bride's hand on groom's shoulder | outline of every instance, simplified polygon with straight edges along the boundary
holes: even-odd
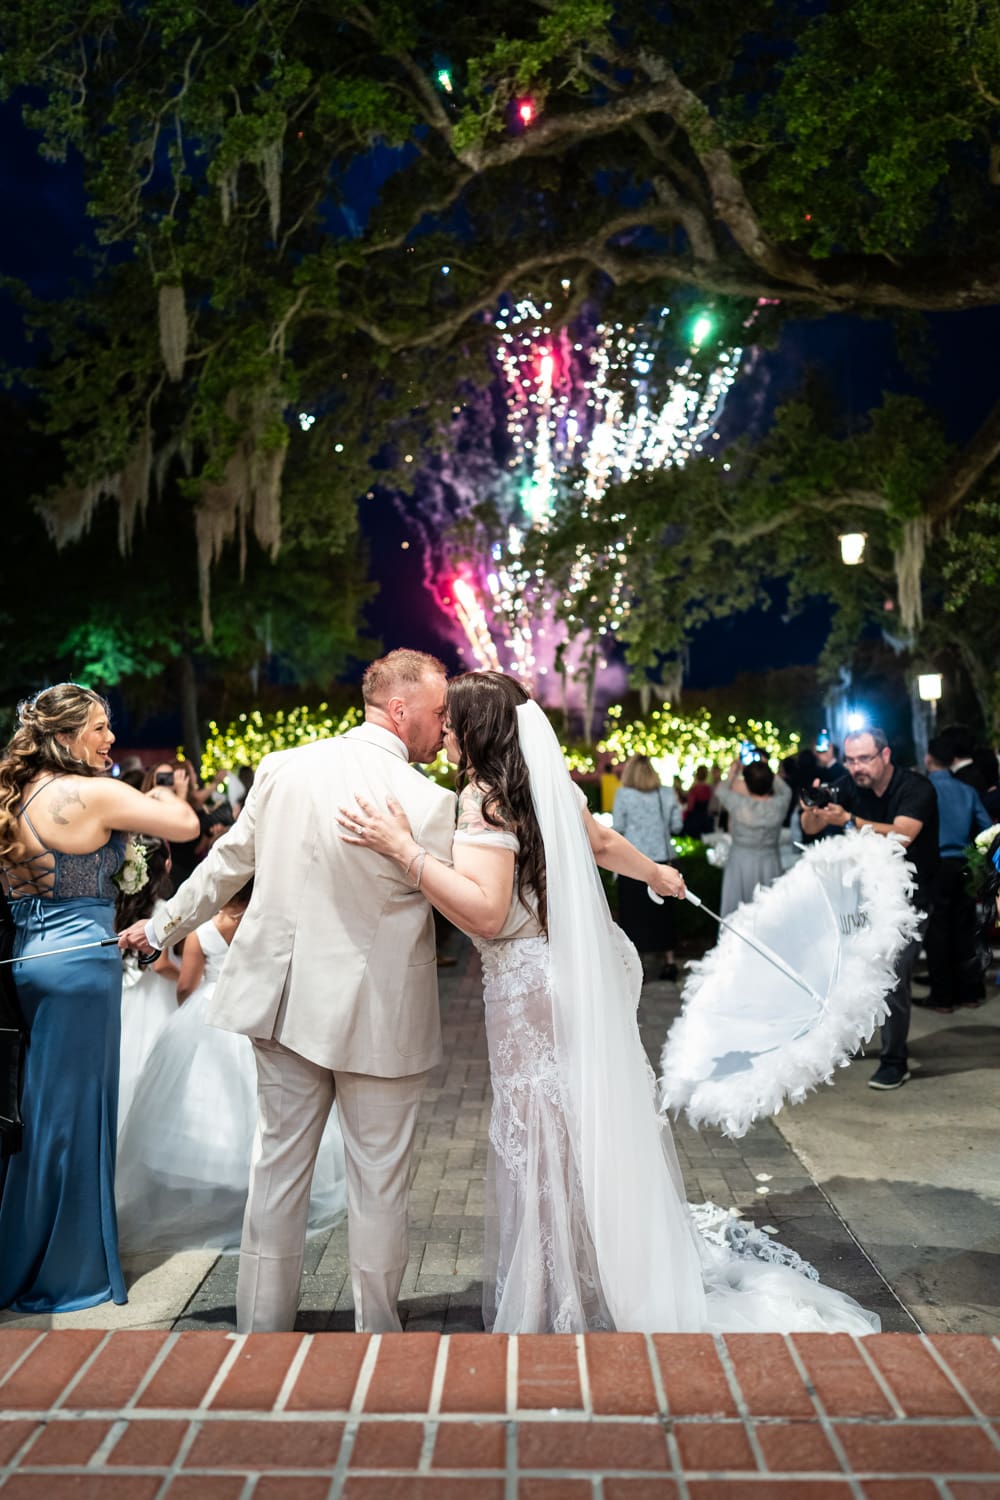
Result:
[[[648,881],[649,885],[659,896],[683,899],[686,893],[686,886],[682,875],[675,867],[664,865],[656,865],[656,875]]]
[[[386,806],[383,812],[360,793],[355,793],[355,808],[341,806],[338,810],[338,822],[342,831],[340,837],[346,842],[365,847],[398,860],[413,844],[412,831],[407,817],[402,808],[389,793],[386,798]]]

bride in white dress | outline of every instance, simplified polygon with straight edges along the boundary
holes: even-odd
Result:
[[[250,1039],[209,1025],[203,1017],[248,900],[252,881],[218,913],[185,940],[175,1013],[161,1030],[135,1082],[132,1105],[119,1138],[116,1177],[116,1196],[120,1245],[125,1252],[239,1249],[257,1122],[257,1079]],[[310,1201],[309,1230],[313,1233],[331,1226],[346,1208],[346,1181],[342,1138],[335,1106],[331,1111],[317,1158]]]
[[[596,864],[647,883],[660,895],[683,896],[684,882],[676,871],[653,862],[591,817],[567,772],[559,744],[545,716],[516,681],[495,673],[470,673],[449,683],[447,749],[462,783],[453,867],[443,865],[416,845],[402,811],[392,802],[384,813],[358,796],[358,808],[341,810],[344,837],[396,859],[443,914],[471,935],[482,957],[493,1102],[490,1126],[492,1201],[488,1214],[483,1320],[497,1332],[662,1331],[878,1331],[880,1321],[844,1294],[821,1285],[800,1259],[755,1230],[720,1231],[727,1217],[712,1205],[689,1210],[668,1121],[656,1109],[655,1080],[639,1038],[636,1011],[642,981],[638,955],[611,920]]]

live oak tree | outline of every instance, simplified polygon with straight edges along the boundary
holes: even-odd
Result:
[[[996,608],[996,586],[1000,576],[1000,473],[980,477],[974,501],[960,505],[955,497],[977,467],[972,445],[949,444],[934,413],[915,397],[891,395],[848,432],[819,387],[777,409],[770,431],[754,444],[741,439],[720,455],[702,454],[680,467],[639,475],[582,508],[575,492],[564,496],[550,528],[532,537],[525,564],[543,568],[561,612],[596,636],[605,626],[612,575],[623,566],[615,548],[626,525],[628,588],[616,633],[634,670],[655,667],[665,679],[679,681],[683,652],[701,623],[758,606],[773,607],[768,582],[785,581],[789,621],[810,598],[821,597],[833,604],[833,624],[820,666],[829,681],[854,658],[863,638],[876,629],[908,663],[949,655],[972,689],[984,724],[1000,731],[1000,613]],[[862,567],[842,563],[836,536],[861,531],[868,539]],[[590,587],[571,595],[567,585],[581,551],[590,562]],[[925,545],[937,522],[944,523],[932,546]]]
[[[593,298],[632,311],[693,291],[735,323],[764,298],[781,316],[974,310],[997,302],[1000,285],[1000,9],[990,0],[842,0],[824,10],[782,0],[507,0],[502,9],[449,0],[243,0],[203,7],[186,0],[7,0],[0,21],[3,87],[20,98],[46,153],[80,159],[104,255],[74,301],[30,310],[47,352],[34,377],[65,455],[65,481],[44,503],[56,539],[80,534],[104,496],[118,503],[125,547],[160,475],[167,494],[189,502],[197,544],[206,632],[210,570],[228,544],[252,531],[267,550],[278,552],[289,439],[298,413],[318,418],[309,433],[330,501],[347,514],[370,482],[374,454],[388,482],[406,483],[410,461],[446,439],[446,417],[459,378],[488,378],[488,313],[508,290],[549,299],[557,322]],[[1000,403],[962,456],[900,521],[912,562],[930,531],[950,525],[1000,451]],[[721,529],[738,542],[745,510],[712,484]],[[717,608],[743,596],[720,575]]]
[[[342,515],[326,516],[307,467],[290,458],[285,498],[285,542],[274,561],[250,538],[245,559],[229,554],[217,565],[213,593],[214,630],[211,645],[202,637],[197,576],[191,565],[190,508],[182,496],[172,505],[153,504],[126,557],[119,552],[116,519],[110,507],[99,507],[85,535],[55,552],[29,495],[53,460],[41,438],[25,432],[25,404],[5,396],[0,399],[0,445],[5,453],[4,538],[8,565],[0,605],[0,721],[6,722],[18,698],[60,675],[106,690],[124,684],[130,710],[138,717],[179,709],[186,752],[197,758],[203,719],[233,713],[245,707],[252,682],[258,703],[291,687],[327,697],[330,685],[354,659],[367,657],[376,645],[358,634],[362,607],[376,591],[365,582],[365,553],[352,524],[348,536],[340,535]]]

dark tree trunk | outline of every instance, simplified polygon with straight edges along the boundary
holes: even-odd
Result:
[[[199,769],[202,755],[202,744],[197,694],[197,685],[192,654],[185,649],[177,660],[178,694],[181,714],[183,743],[186,757]]]

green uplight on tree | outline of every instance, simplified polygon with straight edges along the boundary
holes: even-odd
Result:
[[[701,312],[694,318],[691,328],[691,344],[694,349],[700,349],[711,336],[715,327],[715,318],[707,312]]]
[[[446,68],[442,68],[437,71],[436,79],[439,87],[449,94],[453,92],[453,85],[450,71]]]

